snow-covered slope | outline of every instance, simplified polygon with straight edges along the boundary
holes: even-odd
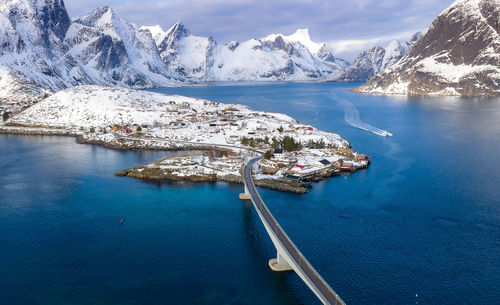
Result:
[[[367,50],[361,52],[350,66],[346,68],[342,75],[336,80],[341,81],[365,81],[374,75],[397,63],[402,57],[408,53],[413,45],[417,42],[421,35],[421,32],[414,34],[409,41],[392,40],[384,49],[383,47],[375,46]]]
[[[40,87],[35,84],[28,78],[24,75],[18,72],[12,70],[4,66],[0,66],[0,114],[17,112],[32,105],[42,99],[50,95],[51,92]]]
[[[370,79],[366,84],[356,89],[357,92],[384,94],[423,95],[456,95],[479,96],[500,96],[500,29],[499,25],[500,15],[500,0],[459,0],[454,3],[436,18],[426,33],[418,41],[407,55],[395,65]]]
[[[193,35],[180,21],[165,32],[158,26],[143,26],[141,29],[150,31],[154,38],[160,55],[163,60],[169,69],[187,77],[201,79],[205,77],[211,64],[210,56],[216,44],[211,37],[207,38]]]
[[[273,34],[261,39],[252,39],[241,43],[236,41],[231,42],[225,45],[219,45],[210,37],[206,38],[193,35],[182,23],[179,22],[164,33],[159,26],[149,27],[143,27],[151,32],[154,37],[161,56],[169,68],[187,77],[210,81],[273,80],[301,80],[322,79],[339,75],[341,70],[347,66],[347,62],[336,58],[328,51],[326,45],[316,43],[311,40],[307,29],[302,29],[289,36],[278,34]]]
[[[84,67],[88,75],[93,76],[93,81],[83,83],[123,85],[129,87],[139,88],[170,85],[174,84],[178,75],[168,70],[159,55],[154,41],[149,31],[140,29],[133,25],[117,17],[110,7],[101,7],[86,15],[75,19],[66,36],[66,41],[70,48],[69,52],[82,61],[79,67]]]
[[[100,84],[139,87],[166,86],[178,83],[179,76],[166,68],[159,55],[150,32],[138,29],[134,26],[116,17],[109,7],[97,9],[85,16],[71,21],[62,0],[4,0],[0,5],[0,65],[6,73],[2,73],[2,84],[10,83],[13,75],[31,88],[38,87],[35,91],[56,91],[70,86],[82,84]],[[7,95],[14,87],[5,87],[0,95]],[[8,75],[9,79],[3,80]]]
[[[229,139],[233,138],[239,142],[242,137],[265,138],[291,136],[305,144],[311,140],[322,141],[327,145],[333,145],[337,147],[348,147],[349,143],[337,134],[321,131],[309,125],[303,125],[285,114],[255,111],[246,106],[237,104],[225,104],[194,98],[121,88],[93,86],[79,86],[63,90],[56,93],[10,119],[8,125],[30,127],[49,127],[75,131],[88,130],[93,127],[97,130],[105,130],[110,125],[132,126],[133,124],[149,126],[145,132],[147,136],[204,143],[229,144]],[[277,131],[280,127],[286,129],[281,132]]]

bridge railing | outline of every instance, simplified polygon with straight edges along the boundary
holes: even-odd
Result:
[[[259,161],[261,157],[250,160],[245,168],[244,173],[244,180],[253,202],[255,206],[263,217],[265,221],[275,234],[280,243],[281,243],[300,270],[310,281],[327,301],[329,304],[340,305],[346,305],[342,300],[333,290],[312,266],[298,249],[279,224],[264,203],[256,189],[251,174],[251,169],[255,163]]]

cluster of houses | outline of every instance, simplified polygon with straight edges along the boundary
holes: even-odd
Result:
[[[309,135],[318,130],[313,127],[288,120],[282,120],[274,114],[268,113],[249,111],[238,106],[229,105],[223,109],[218,102],[203,101],[203,107],[200,107],[193,103],[171,100],[160,107],[165,111],[161,116],[167,120],[163,120],[161,124],[158,121],[150,122],[150,126],[155,127],[159,127],[165,130],[177,130],[190,129],[190,132],[174,134],[187,138],[184,140],[201,142],[204,138],[209,142],[211,138],[216,138],[219,142],[222,136],[226,143],[232,145],[238,145],[244,138],[251,140],[252,146],[262,147],[269,145],[269,141],[273,138],[279,138],[283,134]],[[143,133],[147,132],[148,126],[135,124],[133,125],[126,125],[121,122],[115,122],[118,123],[109,127],[114,133],[130,134],[139,131]],[[165,131],[161,133],[167,135],[169,131]],[[193,138],[196,133],[198,138]],[[107,127],[105,130],[110,131]]]
[[[281,149],[277,149],[274,154],[274,160],[279,162],[286,161],[294,164],[284,174],[285,178],[301,182],[316,182],[324,179],[322,178],[340,175],[340,172],[354,172],[359,169],[368,167],[370,160],[369,155],[363,154],[358,155],[355,160],[347,160],[339,159],[334,162],[332,162],[326,159],[318,159],[309,164],[301,164],[285,155]]]
[[[145,132],[150,127],[147,125],[142,125],[136,124],[130,125],[132,126],[126,125],[125,126],[114,124],[116,125],[112,125],[108,126],[108,129],[113,132],[118,133],[129,134],[139,132]]]
[[[7,115],[11,116],[18,113],[24,109],[33,105],[36,102],[29,101],[19,102],[15,102],[18,100],[14,99],[13,98],[11,103],[9,103],[10,100],[6,101],[5,99],[0,99],[0,121],[1,123],[1,118],[5,116],[3,115]]]

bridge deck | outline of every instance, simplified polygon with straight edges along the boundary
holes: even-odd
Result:
[[[255,187],[251,174],[251,167],[262,158],[258,157],[249,161],[244,170],[244,182],[254,206],[257,210],[262,222],[266,224],[271,229],[269,234],[274,234],[277,240],[281,245],[284,250],[288,252],[289,258],[293,260],[290,265],[294,270],[306,283],[324,304],[346,305],[343,301],[318,273],[307,260],[287,235],[271,213],[261,198]],[[277,245],[274,246],[278,249]]]

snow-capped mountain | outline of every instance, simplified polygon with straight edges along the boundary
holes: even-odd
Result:
[[[194,36],[183,24],[179,22],[165,32],[159,26],[143,27],[151,32],[157,45],[160,55],[169,68],[186,77],[203,80],[218,81],[283,80],[304,80],[319,79],[336,76],[349,64],[345,61],[335,58],[327,49],[325,45],[316,43],[311,40],[307,29],[302,29],[289,36],[278,34],[273,34],[261,39],[253,39],[243,42],[233,41],[224,45],[220,45],[210,37],[204,37]]]
[[[0,99],[13,101],[21,98],[38,99],[49,91],[54,91],[75,85],[85,84],[117,85],[137,88],[141,87],[166,86],[178,83],[179,76],[167,69],[159,55],[153,39],[149,31],[144,31],[116,17],[112,10],[108,7],[97,9],[82,17],[70,21],[63,0],[4,0],[0,7],[0,91]],[[12,88],[25,88],[20,91]]]
[[[160,55],[162,59],[169,69],[187,77],[201,79],[205,77],[211,65],[211,56],[216,46],[215,41],[210,37],[206,38],[192,35],[190,31],[180,21],[165,32],[158,26],[154,26],[150,27],[146,26],[141,27],[141,29],[150,31],[153,36]]]
[[[395,65],[370,79],[366,84],[354,90],[360,92],[384,94],[421,95],[455,95],[478,96],[500,96],[500,29],[499,25],[500,15],[500,0],[459,0],[454,3],[436,18],[426,33],[421,37],[408,54]]]
[[[79,67],[90,68],[85,75],[98,76],[89,82],[85,81],[79,83],[104,84],[110,84],[136,88],[159,86],[166,86],[174,84],[178,75],[168,70],[159,55],[154,41],[149,31],[143,30],[117,17],[110,7],[101,7],[86,15],[75,19],[68,31],[65,41],[70,49],[68,53],[81,61]]]
[[[401,58],[409,52],[411,48],[418,40],[421,36],[421,32],[418,32],[411,37],[409,41],[392,40],[386,47],[375,46],[367,50],[361,52],[350,66],[346,68],[342,75],[335,80],[342,81],[365,81],[374,75],[397,63]]]

